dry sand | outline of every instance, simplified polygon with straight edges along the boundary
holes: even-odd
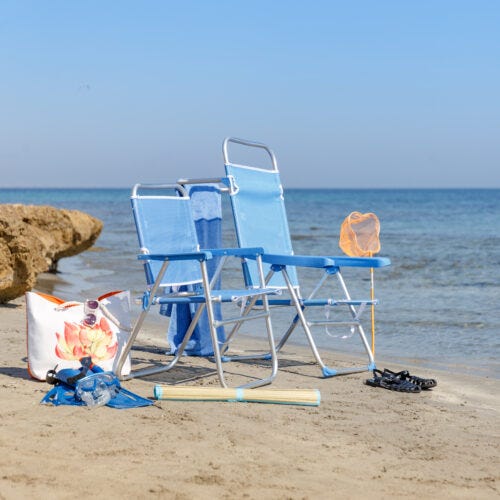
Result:
[[[212,498],[307,499],[340,498],[500,498],[500,411],[499,380],[412,368],[417,375],[436,377],[439,383],[435,390],[414,394],[403,394],[364,385],[367,373],[322,380],[307,351],[291,345],[281,356],[281,368],[273,388],[318,388],[323,399],[319,407],[310,407],[253,403],[157,402],[151,407],[120,411],[105,407],[92,410],[80,407],[49,407],[38,404],[50,386],[30,379],[26,370],[25,313],[24,299],[0,307],[1,360],[0,365],[0,466],[0,499],[36,498],[71,499],[85,496],[95,498],[160,498],[191,499]],[[125,387],[143,396],[152,397],[154,383],[170,383],[214,369],[206,360],[186,358],[175,371],[147,379],[125,382]],[[134,358],[158,358],[158,350],[149,347],[150,340],[146,334],[144,348],[133,351]],[[262,366],[231,364],[226,368],[233,374],[241,369],[256,373]],[[198,379],[189,383],[217,385],[214,377]],[[236,384],[241,381],[237,375],[229,375],[229,382]],[[330,357],[332,364],[340,358],[333,353]],[[150,331],[151,339],[159,332]],[[379,360],[379,366],[388,366]]]

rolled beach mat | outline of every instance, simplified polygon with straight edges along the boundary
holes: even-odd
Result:
[[[315,406],[319,406],[321,398],[319,389],[257,389],[229,388],[190,386],[155,385],[154,390],[154,397],[159,400],[188,401],[215,401],[238,402],[249,402],[279,404]]]

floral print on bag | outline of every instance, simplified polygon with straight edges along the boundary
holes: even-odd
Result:
[[[112,331],[106,318],[102,318],[99,322],[92,326],[84,325],[86,324],[65,322],[64,334],[56,333],[58,343],[55,348],[55,352],[58,357],[65,360],[78,360],[86,356],[91,356],[94,362],[102,361],[110,359],[114,357],[117,351],[118,343]]]

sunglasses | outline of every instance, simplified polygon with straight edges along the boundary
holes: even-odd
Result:
[[[95,300],[86,300],[84,304],[84,316],[83,323],[88,326],[94,326],[97,321],[97,317],[96,313],[99,308],[99,302]]]

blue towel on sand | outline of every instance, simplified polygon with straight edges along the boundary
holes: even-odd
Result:
[[[188,186],[195,225],[199,243],[201,248],[220,248],[222,244],[222,221],[221,194],[217,186],[212,184]],[[175,354],[183,339],[186,331],[195,313],[197,305],[190,305],[179,304],[172,306],[162,306],[159,313],[170,316],[170,321],[167,338],[171,350],[171,354]],[[213,349],[207,315],[204,311],[186,347],[185,354],[193,356],[208,356],[213,355]],[[219,259],[215,258],[207,262],[208,272],[210,279],[215,272]],[[214,307],[214,314],[217,319],[221,318],[221,305],[217,303]],[[224,342],[224,330],[222,326],[216,330],[220,342]],[[189,287],[181,287],[181,290],[187,290]],[[220,279],[215,286],[220,287]]]

